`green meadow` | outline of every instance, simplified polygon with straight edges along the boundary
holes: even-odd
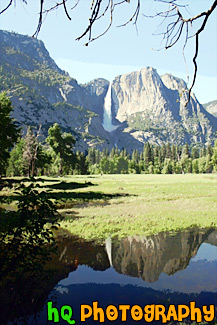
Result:
[[[65,229],[69,233],[89,240],[92,239],[99,241],[103,240],[109,236],[115,236],[122,237],[130,235],[147,235],[167,231],[175,232],[184,229],[192,227],[217,227],[217,174],[158,175],[132,174],[124,175],[102,175],[80,176],[70,176],[54,178],[43,177],[39,179],[40,190],[45,190],[49,193],[49,197],[57,202],[58,210],[63,217],[60,223],[62,229]],[[10,199],[10,205],[15,207],[16,201],[16,196],[11,189],[5,188],[1,191],[1,195]]]

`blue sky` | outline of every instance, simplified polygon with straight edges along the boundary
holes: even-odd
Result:
[[[95,78],[102,77],[111,81],[117,75],[137,70],[144,67],[149,66],[156,68],[159,74],[170,73],[186,80],[187,73],[182,53],[182,42],[169,50],[158,50],[163,47],[162,36],[152,35],[164,31],[164,25],[158,26],[161,21],[157,18],[145,18],[142,13],[152,14],[159,9],[159,3],[152,0],[142,0],[141,14],[138,19],[137,28],[131,24],[125,27],[117,28],[119,24],[128,20],[129,16],[136,4],[137,0],[131,0],[130,4],[126,3],[118,8],[114,17],[114,24],[107,34],[85,47],[85,39],[79,41],[75,40],[84,30],[87,25],[90,12],[89,8],[92,0],[80,0],[79,4],[71,13],[69,5],[72,20],[68,21],[62,8],[49,14],[44,21],[41,31],[38,37],[43,41],[51,56],[61,68],[65,70],[80,83],[85,83]],[[217,99],[217,11],[216,9],[207,24],[205,31],[201,33],[198,60],[198,76],[193,90],[198,99],[202,103]],[[0,17],[0,28],[32,36],[37,25],[37,19],[39,10],[38,6],[39,0],[29,0],[29,4],[25,5],[21,0],[16,0],[16,7],[12,7]],[[189,5],[186,15],[191,14],[195,15],[202,10],[207,10],[214,1],[208,0],[181,0]],[[193,69],[192,59],[194,52],[194,43],[190,39],[186,52],[187,66],[191,80]],[[105,20],[100,20],[93,31],[97,36],[105,27],[108,20],[105,16]],[[54,5],[54,0],[45,0]],[[72,0],[71,4],[77,2]]]

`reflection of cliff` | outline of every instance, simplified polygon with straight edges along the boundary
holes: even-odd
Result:
[[[22,276],[28,279],[25,286],[20,287],[19,276],[16,278],[19,280],[12,285],[11,279],[6,279],[6,285],[1,286],[0,295],[0,324],[3,324],[14,318],[28,315],[38,311],[41,309],[49,293],[56,284],[61,280],[67,277],[69,273],[75,271],[79,265],[85,265],[95,270],[103,271],[107,269],[112,265],[117,272],[135,277],[140,277],[146,281],[152,282],[156,281],[162,272],[172,274],[182,269],[186,268],[191,258],[196,254],[199,247],[204,242],[216,244],[216,231],[211,230],[194,230],[174,235],[162,234],[145,237],[129,237],[119,241],[107,240],[105,246],[97,245],[93,242],[86,242],[82,239],[71,237],[59,240],[58,247],[58,253],[52,257],[52,260],[45,265],[55,272],[50,274],[50,276],[41,274],[37,277],[33,277],[23,273]],[[206,289],[211,291],[213,280],[215,273],[213,270],[216,264],[211,263],[211,274],[213,274],[213,278],[203,271],[202,266],[200,270],[202,275],[209,279]],[[189,278],[185,278],[185,282],[187,287],[195,276],[194,269],[192,269]],[[79,284],[79,268],[76,275]],[[89,282],[88,271],[86,281]],[[182,281],[179,286],[184,286]],[[149,295],[147,298],[150,303]],[[79,293],[83,295],[83,291]],[[110,275],[112,280],[111,271]]]
[[[188,231],[174,235],[162,233],[157,235],[153,235],[148,237],[138,237],[136,236],[123,239],[119,242],[113,242],[111,250],[112,260],[112,264],[115,270],[120,273],[135,277],[141,277],[144,281],[151,282],[156,282],[162,272],[166,273],[169,275],[173,274],[178,271],[184,269],[188,266],[191,257],[195,256],[200,246],[214,230],[203,230],[205,231],[191,230],[193,231]]]

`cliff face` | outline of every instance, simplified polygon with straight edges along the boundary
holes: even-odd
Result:
[[[115,79],[112,84],[113,87],[114,109],[117,115],[116,116],[118,120],[122,121],[127,120],[129,116],[138,112],[150,112],[154,115],[161,113],[166,105],[166,101],[164,97],[165,86],[157,73],[153,68],[145,68],[140,71],[134,72],[120,76]]]
[[[120,148],[126,148],[131,152],[134,148],[142,149],[145,141],[157,144],[165,142],[182,143],[187,142],[200,143],[212,142],[217,128],[217,119],[206,112],[193,95],[188,107],[183,106],[187,96],[184,94],[178,103],[179,94],[185,86],[184,81],[169,75],[159,76],[154,68],[145,68],[140,71],[119,76],[113,80],[111,95],[111,110],[112,122],[118,127],[112,132],[106,132],[103,127],[104,102],[109,86],[109,82],[102,78],[96,79],[84,85],[79,85],[77,81],[69,76],[67,72],[61,70],[51,58],[42,41],[30,37],[4,31],[0,31],[0,91],[5,90],[11,98],[14,108],[13,117],[17,119],[21,126],[32,125],[37,127],[40,123],[45,136],[49,126],[56,122],[65,130],[73,133],[76,139],[77,149],[85,150],[92,145],[100,149],[116,145]]]
[[[207,142],[210,140],[217,129],[217,120],[206,111],[193,94],[189,103],[186,108],[187,94],[182,92],[187,87],[184,81],[171,75],[167,74],[160,77],[155,69],[148,67],[139,71],[123,75],[116,78],[112,83],[113,116],[122,122],[127,121],[129,127],[127,130],[132,136],[141,141],[149,141],[155,143],[162,143],[167,141],[183,143],[186,142],[190,143]]]

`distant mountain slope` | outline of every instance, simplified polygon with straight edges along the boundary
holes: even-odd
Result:
[[[109,112],[110,123],[115,126],[112,132],[108,132],[103,128],[104,110],[104,102],[109,86],[109,82],[102,78],[96,79],[84,85],[79,85],[77,81],[69,76],[67,72],[61,70],[49,55],[42,41],[26,36],[0,30],[0,91],[5,90],[11,98],[14,108],[13,115],[22,126],[33,125],[37,127],[42,123],[42,129],[45,137],[49,126],[56,122],[65,130],[72,132],[76,138],[77,149],[84,150],[91,146],[99,148],[112,147],[116,145],[120,148],[126,148],[131,152],[134,148],[142,149],[144,142],[149,141],[156,144],[160,144],[164,142],[183,143],[207,143],[213,141],[214,135],[217,130],[217,119],[207,112],[193,95],[186,109],[184,105],[186,97],[185,93],[180,99],[179,94],[185,86],[184,81],[170,75],[159,76],[155,69],[147,67],[139,71],[116,77],[111,84],[111,94]]]
[[[215,100],[210,102],[209,102],[205,104],[203,104],[204,108],[211,114],[216,117],[217,117],[217,100]]]
[[[13,116],[19,121],[21,125],[33,125],[37,126],[41,123],[45,136],[49,126],[56,122],[60,124],[63,129],[70,131],[75,135],[77,141],[77,145],[80,150],[84,150],[93,144],[103,148],[104,141],[108,142],[108,136],[102,127],[99,115],[95,112],[103,105],[103,101],[109,82],[103,79],[98,82],[101,86],[101,91],[97,88],[97,94],[92,90],[90,84],[82,87],[72,78],[66,72],[61,70],[50,57],[48,52],[45,48],[43,42],[30,37],[4,31],[0,31],[0,91],[5,90],[10,96],[14,107]],[[94,109],[89,110],[90,106]]]

